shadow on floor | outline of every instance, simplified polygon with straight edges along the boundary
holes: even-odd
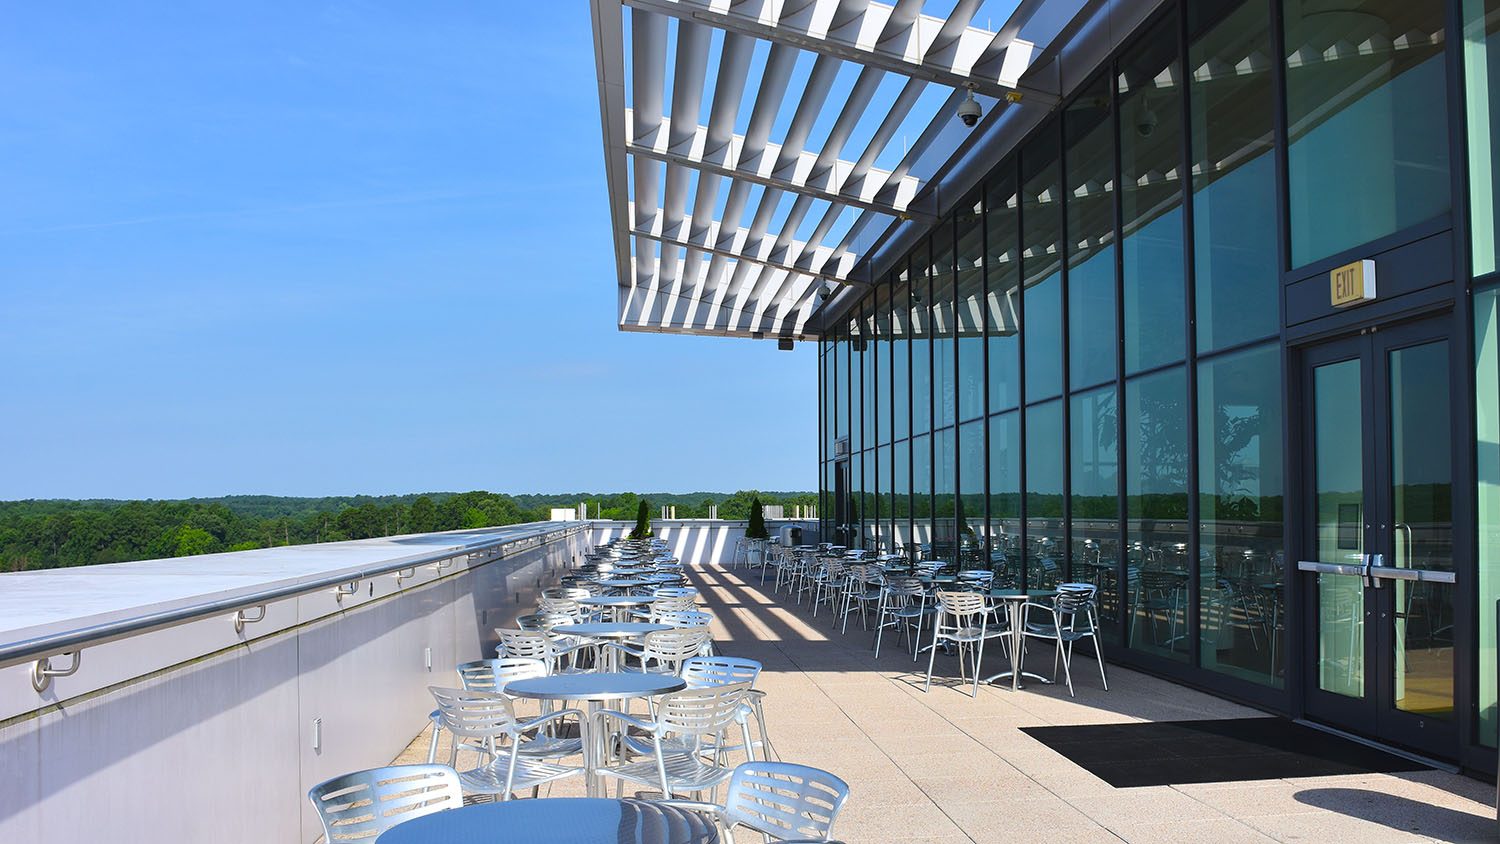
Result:
[[[1495,819],[1482,817],[1458,810],[1434,805],[1372,789],[1341,787],[1311,788],[1297,792],[1294,796],[1299,803],[1320,809],[1372,822],[1406,833],[1441,837],[1446,840],[1494,840],[1500,836]]]

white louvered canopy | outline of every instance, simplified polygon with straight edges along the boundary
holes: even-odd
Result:
[[[929,181],[1008,108],[1055,105],[1059,91],[1028,76],[1046,54],[1047,44],[1089,4],[1072,0],[591,0],[619,290],[619,324],[622,329],[741,336],[803,337],[815,332],[808,322],[824,299],[819,293],[869,284],[869,252],[894,227],[908,220],[931,221],[939,209]],[[972,131],[959,125],[955,110],[971,90],[985,116]]]

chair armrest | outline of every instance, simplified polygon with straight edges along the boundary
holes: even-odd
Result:
[[[652,801],[654,805],[660,805],[703,812],[712,813],[716,815],[722,811],[723,807],[709,802],[678,799],[665,799],[663,800]]]
[[[1023,608],[1029,609],[1033,608],[1041,610],[1050,615],[1055,614],[1056,608],[1050,605],[1029,601],[1023,603]]]
[[[601,710],[592,716],[601,728],[606,720],[614,719],[630,726],[634,726],[651,733],[656,734],[660,732],[658,725],[635,718],[625,713],[613,710]]]
[[[547,713],[526,721],[517,723],[512,731],[517,733],[524,732],[535,728],[549,721],[569,715],[577,716],[581,722],[585,716],[584,711],[574,708],[566,708],[551,713]]]
[[[615,649],[632,656],[640,657],[644,655],[644,650],[632,648],[627,645],[621,643],[609,641],[601,642],[600,647]]]

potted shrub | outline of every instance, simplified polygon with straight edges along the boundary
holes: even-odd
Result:
[[[749,516],[749,520],[745,535],[750,542],[747,551],[748,562],[752,565],[760,565],[764,558],[764,542],[769,538],[764,519],[763,505],[757,496],[752,498]]]

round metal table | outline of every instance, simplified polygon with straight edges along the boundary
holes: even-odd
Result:
[[[646,581],[629,577],[631,578],[611,579],[605,579],[598,581],[601,585],[614,589],[626,590],[647,585]]]
[[[554,675],[512,681],[505,686],[505,694],[511,697],[543,700],[585,702],[590,726],[594,723],[593,718],[606,704],[677,691],[686,687],[686,681],[672,674],[600,673]],[[603,783],[595,773],[599,761],[605,758],[607,744],[601,731],[584,728],[587,743],[585,756],[587,792],[591,797],[604,794]]]
[[[1024,614],[1023,605],[1029,600],[1036,598],[1051,597],[1056,594],[1055,590],[994,589],[989,592],[989,596],[1005,602],[1009,627],[1010,649],[1012,668],[986,678],[983,682],[992,683],[998,680],[1009,679],[1012,690],[1017,691],[1023,688],[1020,681],[1023,676],[1037,680],[1045,684],[1051,684],[1052,680],[1036,673],[1024,671]]]
[[[500,844],[504,842],[526,842],[530,844],[716,844],[720,839],[714,822],[708,815],[648,801],[589,798],[542,798],[473,805],[424,816],[402,823],[379,836],[377,844]]]
[[[607,596],[594,596],[578,599],[579,604],[588,606],[609,607],[618,622],[623,612],[627,612],[634,607],[650,604],[655,598],[649,596],[611,595]]]
[[[620,642],[642,637],[649,633],[674,629],[667,625],[638,622],[613,622],[611,623],[585,623],[558,625],[550,631],[555,634],[571,636],[579,636],[594,639],[605,639]],[[606,649],[609,655],[608,672],[619,672],[620,652],[616,649]]]

